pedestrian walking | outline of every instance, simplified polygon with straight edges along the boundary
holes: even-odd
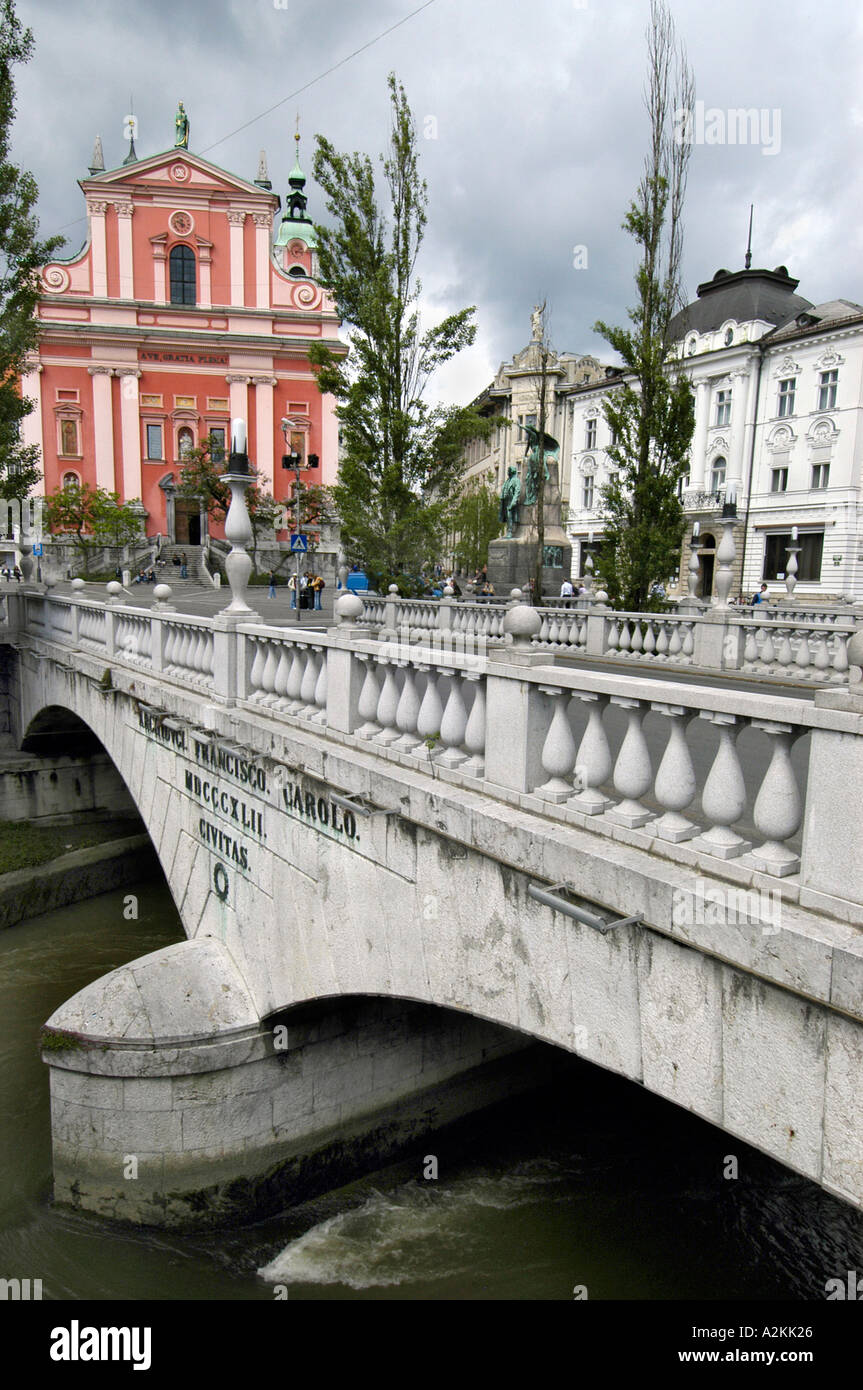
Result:
[[[274,573],[271,570],[268,575],[268,597],[275,599],[276,597],[276,581]]]
[[[297,605],[297,591],[296,576],[295,574],[291,574],[288,580],[288,586],[291,595],[290,602],[290,609],[296,609]]]
[[[325,582],[321,575],[315,574],[312,579],[311,586],[314,592],[314,609],[317,611],[322,611],[322,592],[325,587]]]
[[[185,580],[188,576],[187,563],[187,557],[185,552],[182,552],[180,559],[180,578]]]

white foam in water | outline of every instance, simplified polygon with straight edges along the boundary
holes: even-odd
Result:
[[[359,1206],[326,1219],[286,1246],[272,1261],[257,1271],[262,1278],[273,1283],[341,1284],[357,1290],[444,1279],[467,1273],[475,1275],[482,1236],[471,1220],[465,1220],[468,1208],[486,1208],[501,1211],[548,1199],[547,1186],[561,1181],[561,1170],[542,1164],[542,1172],[529,1162],[524,1170],[497,1175],[475,1174],[448,1185],[409,1183],[389,1195],[376,1192]]]

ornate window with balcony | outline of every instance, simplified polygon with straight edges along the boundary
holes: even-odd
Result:
[[[725,457],[720,455],[715,458],[712,463],[710,487],[711,491],[715,494],[724,488],[726,480],[726,461]]]

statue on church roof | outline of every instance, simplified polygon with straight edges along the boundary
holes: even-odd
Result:
[[[531,316],[531,325],[532,341],[538,342],[542,340],[542,306],[535,306]]]
[[[175,119],[175,147],[180,147],[188,149],[189,143],[190,123],[182,101],[180,101],[178,107]]]

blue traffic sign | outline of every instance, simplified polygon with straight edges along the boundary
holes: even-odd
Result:
[[[38,544],[33,546],[32,554],[36,557],[42,557],[44,552],[43,551],[43,546],[40,544]]]
[[[308,536],[304,533],[291,533],[290,542],[292,552],[298,552],[307,553],[308,549]]]

